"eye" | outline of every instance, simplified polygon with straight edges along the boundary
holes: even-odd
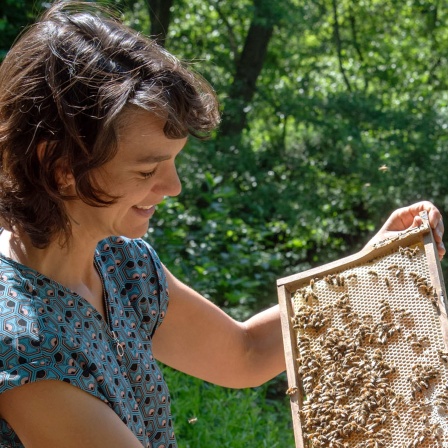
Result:
[[[152,177],[155,173],[157,170],[157,168],[155,168],[155,169],[149,172],[142,172],[138,173],[142,176],[143,179],[148,179]]]

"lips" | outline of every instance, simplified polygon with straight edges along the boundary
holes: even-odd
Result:
[[[136,206],[138,205],[134,206],[135,208],[143,210],[148,210],[152,208],[153,207],[154,207],[153,205],[147,206]]]
[[[135,211],[137,213],[142,217],[146,219],[151,218],[155,211],[155,207],[154,205],[148,206],[139,206],[135,205],[137,206],[133,206],[133,208]]]

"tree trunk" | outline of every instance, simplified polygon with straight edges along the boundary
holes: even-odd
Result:
[[[150,17],[150,33],[152,37],[156,39],[158,43],[164,46],[166,38],[168,31],[170,20],[170,9],[173,4],[173,0],[147,0],[148,9]]]
[[[244,45],[243,50],[236,63],[236,67],[234,79],[229,91],[229,95],[225,105],[221,130],[221,137],[235,137],[241,134],[246,125],[247,107],[256,92],[256,85],[257,79],[263,67],[267,52],[268,45],[273,33],[274,27],[274,22],[271,17],[265,16],[268,12],[269,8],[261,8],[262,1],[255,1],[255,12]]]

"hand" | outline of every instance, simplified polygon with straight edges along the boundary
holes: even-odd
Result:
[[[369,247],[375,243],[390,237],[399,232],[422,225],[423,221],[419,214],[422,211],[427,211],[429,222],[437,247],[439,258],[442,259],[446,251],[442,240],[444,231],[444,227],[441,213],[430,201],[423,201],[396,210],[391,215],[380,230],[368,244]]]

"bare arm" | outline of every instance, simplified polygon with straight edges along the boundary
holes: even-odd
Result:
[[[48,380],[19,386],[0,395],[0,416],[7,421],[17,434],[26,448],[47,448],[51,447],[70,448],[88,447],[93,448],[142,448],[142,445],[111,408],[97,398],[73,386],[61,381]]]
[[[154,356],[161,361],[181,371],[219,385],[237,388],[257,386],[272,378],[285,369],[280,320],[277,306],[256,315],[244,323],[235,321],[212,303],[175,278],[170,272],[166,270],[170,295],[170,303],[165,320],[156,332],[153,341]]]
[[[154,354],[161,361],[181,371],[214,383],[229,387],[248,387],[258,385],[270,379],[285,369],[285,365],[280,320],[278,307],[274,307],[256,315],[244,323],[235,322],[221,310],[192,289],[183,284],[165,268],[170,292],[170,304],[166,318],[154,336]],[[425,201],[395,211],[369,244],[391,236],[396,233],[421,224],[420,211],[427,210],[440,258],[446,253],[442,240],[444,230],[440,212],[432,203]]]

